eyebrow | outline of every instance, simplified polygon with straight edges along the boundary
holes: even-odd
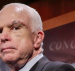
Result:
[[[14,21],[9,25],[7,25],[8,27],[17,26],[27,26],[25,24],[19,21]]]

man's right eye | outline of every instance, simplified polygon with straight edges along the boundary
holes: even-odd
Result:
[[[0,29],[0,33],[2,33],[2,29]]]

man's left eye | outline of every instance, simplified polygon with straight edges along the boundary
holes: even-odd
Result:
[[[12,27],[11,30],[17,30],[21,28],[18,27]]]
[[[21,29],[19,27],[15,27],[12,29],[16,30]]]

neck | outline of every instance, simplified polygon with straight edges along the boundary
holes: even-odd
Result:
[[[15,62],[11,61],[7,62],[6,64],[10,67],[11,71],[19,71],[20,68],[24,66],[27,62],[29,60],[27,60],[21,59],[23,60],[13,61]]]
[[[17,67],[15,68],[11,68],[11,71],[19,71],[19,68]]]
[[[33,58],[40,53],[42,52],[39,51],[35,53],[34,51],[33,56],[29,57],[28,59],[24,59],[13,62],[9,62],[7,63],[11,70],[12,71],[19,71],[19,69],[20,69],[28,62]]]

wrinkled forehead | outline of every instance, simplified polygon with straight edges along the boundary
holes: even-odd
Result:
[[[28,23],[30,19],[30,16],[28,12],[25,8],[26,7],[15,5],[9,5],[11,6],[6,6],[1,10],[0,15],[0,22],[8,22],[6,23],[11,22],[15,20],[20,21],[24,23]]]

